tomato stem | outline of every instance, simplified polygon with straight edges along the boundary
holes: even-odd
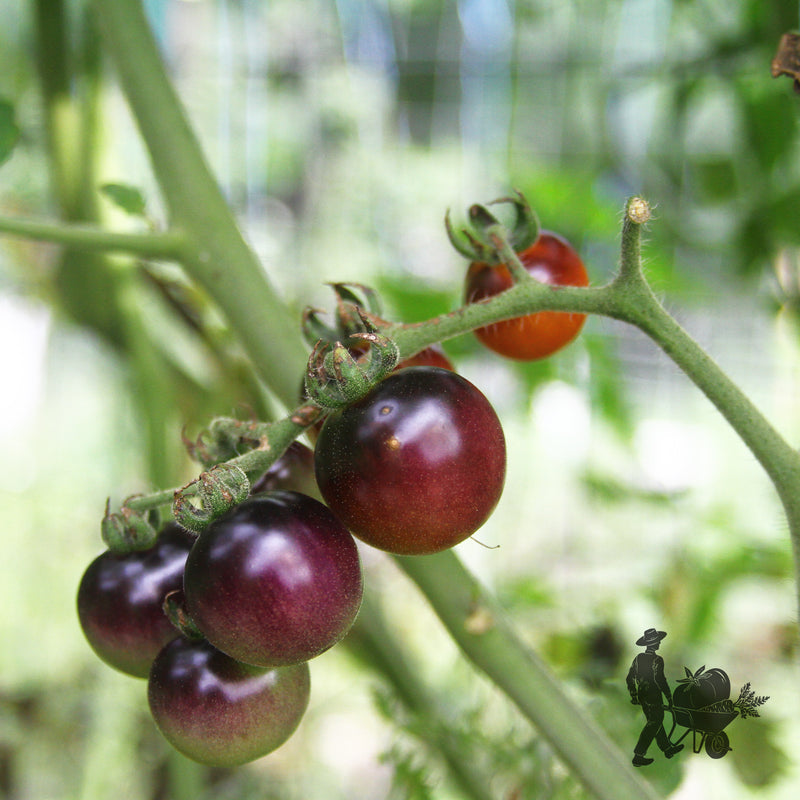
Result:
[[[576,706],[543,662],[520,640],[496,603],[452,551],[450,550],[424,557],[397,556],[396,561],[423,593],[454,640],[469,659],[501,688],[548,740],[560,757],[594,795],[602,800],[649,800],[657,797],[652,788],[635,774],[619,750],[589,716]],[[479,627],[470,624],[477,606],[481,608],[485,622]]]
[[[186,237],[182,232],[175,230],[147,233],[112,232],[95,225],[16,218],[0,216],[0,232],[4,233],[88,250],[123,253],[151,259],[179,259],[186,244]]]
[[[304,366],[306,355],[295,319],[270,283],[259,260],[244,239],[208,164],[167,74],[140,0],[92,0],[107,51],[116,66],[122,86],[146,145],[173,224],[186,234],[186,244],[181,254],[181,264],[214,298],[244,345],[261,376],[289,409],[296,403],[297,377]]]
[[[168,233],[144,236],[116,234],[66,225],[58,232],[46,223],[0,221],[0,231],[95,249],[124,249],[135,254],[174,257],[214,297],[263,379],[289,408],[293,406],[306,355],[299,336],[286,333],[295,328],[291,314],[269,283],[257,258],[242,237],[207,164],[166,75],[139,0],[94,0],[110,55],[114,57],[123,86],[147,146],[174,225]],[[775,486],[787,512],[796,556],[800,556],[800,457],[705,352],[660,305],[641,272],[640,227],[651,218],[648,205],[636,197],[627,203],[622,235],[620,273],[605,286],[586,288],[546,286],[526,277],[504,293],[422,323],[380,325],[381,332],[396,342],[403,358],[437,342],[501,320],[541,310],[555,310],[600,314],[629,322],[651,337],[710,399],[760,461]],[[514,633],[491,598],[450,551],[431,556],[396,560],[419,587],[465,654],[516,703],[593,793],[607,799],[654,797],[652,790],[640,781],[609,740]],[[276,423],[267,442],[229,460],[247,473],[266,469],[308,424],[295,413]],[[175,489],[128,500],[127,508],[142,511],[172,501]],[[504,235],[496,240],[512,272],[520,268]],[[477,601],[488,613],[489,624],[469,625]]]

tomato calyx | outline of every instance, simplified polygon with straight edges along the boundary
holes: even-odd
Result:
[[[101,536],[108,549],[113,552],[121,555],[137,551],[144,551],[150,549],[156,541],[157,531],[146,516],[130,508],[125,500],[119,512],[110,512],[110,500],[107,500],[104,517],[101,522]]]
[[[314,343],[309,359],[304,384],[305,395],[313,403],[328,411],[343,407],[363,397],[375,383],[391,371],[399,361],[399,349],[393,341],[382,334],[378,326],[386,323],[379,315],[381,311],[379,296],[375,290],[362,284],[344,283],[332,283],[336,299],[336,309],[332,326],[320,319],[320,309],[308,308],[303,313],[303,332],[307,340]]]
[[[250,482],[245,472],[238,466],[223,462],[203,472],[199,477],[176,492],[173,499],[172,510],[176,521],[187,530],[198,533],[203,530],[212,522],[246,499],[250,492]],[[194,504],[190,498],[199,498],[199,506]]]
[[[314,348],[309,359],[305,382],[305,390],[310,400],[327,410],[335,410],[355,402],[367,394],[374,385],[393,370],[399,359],[399,349],[394,341],[380,333],[376,327],[364,317],[362,318],[368,330],[350,335],[346,340],[348,347],[340,341],[330,342],[320,340]]]
[[[313,347],[320,340],[333,343],[343,341],[354,334],[376,331],[378,325],[387,323],[381,318],[382,308],[379,295],[373,288],[363,284],[338,282],[328,284],[334,291],[336,306],[332,325],[320,318],[325,312],[321,309],[310,307],[304,309],[302,317],[302,332],[309,345]],[[367,349],[361,346],[360,351]]]
[[[499,251],[504,241],[516,252],[524,250],[536,242],[540,233],[540,226],[538,218],[523,194],[517,191],[512,196],[499,198],[484,205],[475,203],[468,210],[469,225],[456,231],[452,223],[449,210],[445,217],[445,228],[449,239],[455,249],[469,260],[496,264],[501,262],[503,258]],[[486,206],[508,204],[513,207],[514,219],[509,228],[504,226]]]
[[[183,589],[177,589],[166,594],[162,606],[164,613],[169,621],[184,638],[195,641],[201,640],[205,638],[202,632],[191,618],[186,610],[185,603],[185,597]]]

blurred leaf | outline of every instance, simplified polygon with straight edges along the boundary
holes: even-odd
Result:
[[[396,317],[397,321],[408,322],[422,321],[449,311],[461,301],[454,297],[454,291],[437,288],[419,278],[400,273],[381,274],[377,288],[389,313]]]
[[[755,719],[748,719],[736,724],[736,729],[730,732],[732,762],[735,770],[744,784],[753,787],[764,787],[773,783],[785,774],[789,765],[789,759],[785,751],[776,744],[777,726],[769,720],[759,717]]]
[[[622,378],[623,370],[613,346],[607,337],[590,335],[585,333],[582,340],[589,353],[591,361],[591,377],[588,388],[591,400],[591,407],[600,411],[611,426],[623,439],[629,438],[634,428],[633,414],[628,398],[626,385]]]
[[[618,234],[617,223],[621,209],[611,195],[606,196],[601,183],[598,170],[564,166],[558,169],[546,165],[526,163],[515,165],[514,180],[538,216],[543,229],[557,231],[579,249],[583,240],[590,238],[616,240]]]
[[[516,579],[505,581],[498,588],[498,594],[501,604],[513,612],[523,609],[528,609],[540,607],[551,607],[555,604],[552,591],[543,580],[532,577],[522,577]]]
[[[744,124],[750,152],[757,158],[760,169],[767,174],[795,147],[798,115],[797,103],[780,91],[777,85],[768,84],[770,91],[759,91],[755,93],[744,91],[739,94]],[[758,83],[759,88],[764,84]]]
[[[118,183],[108,183],[101,186],[100,190],[110,201],[130,215],[144,217],[145,215],[146,203],[143,193],[137,188],[130,185]]]
[[[736,163],[727,157],[715,155],[707,155],[692,162],[691,169],[697,183],[699,193],[706,201],[714,203],[727,201],[738,195],[740,188],[737,177]]]
[[[14,107],[10,101],[0,97],[0,164],[3,164],[10,156],[20,137],[20,130],[17,124]]]
[[[636,501],[666,505],[673,505],[681,496],[688,495],[688,491],[675,492],[654,490],[622,480],[611,474],[589,469],[583,474],[582,481],[588,490],[597,498],[608,504]]]

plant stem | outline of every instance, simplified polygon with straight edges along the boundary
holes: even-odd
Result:
[[[34,9],[37,37],[37,56],[36,61],[44,106],[44,120],[53,188],[59,206],[67,218],[85,215],[85,189],[79,179],[79,171],[83,169],[83,163],[77,158],[81,136],[80,125],[80,115],[72,96],[71,83],[75,76],[68,55],[68,38],[66,34],[67,13],[62,0],[35,0]]]
[[[286,335],[294,326],[290,315],[269,284],[258,261],[242,237],[213,178],[168,79],[138,0],[94,0],[109,52],[114,56],[121,80],[148,149],[176,229],[184,230],[188,241],[181,261],[188,273],[213,295],[260,373],[283,401],[293,407],[305,354],[298,336]],[[607,800],[654,798],[652,790],[643,783],[600,729],[583,713],[530,650],[521,643],[485,593],[452,552],[398,561],[421,589],[464,652],[512,698],[592,792]],[[770,446],[760,451],[772,478],[781,482],[779,492],[793,512],[800,513],[800,499],[789,501],[789,488],[796,489],[800,471],[775,433],[757,411],[741,403],[741,394],[725,381],[717,391],[707,384],[720,378],[700,355],[700,349],[664,318],[645,292],[635,292],[624,270],[619,281],[597,289],[552,288],[527,280],[494,299],[468,307],[420,326],[391,326],[383,332],[396,339],[404,356],[427,345],[478,327],[488,315],[505,318],[546,308],[603,314],[632,322],[657,340],[724,412],[749,445],[769,429]],[[478,634],[465,625],[477,606],[487,609],[494,623]],[[646,310],[632,308],[630,298],[649,301]]]
[[[800,455],[773,426],[749,398],[663,307],[650,288],[642,272],[640,252],[640,226],[648,220],[631,213],[631,200],[626,210],[622,236],[622,257],[620,273],[611,286],[618,306],[616,317],[636,326],[651,338],[710,400],[754,455],[774,485],[786,513],[794,556],[795,584],[800,609]]]
[[[407,324],[391,322],[380,324],[380,332],[396,342],[400,350],[400,357],[405,358],[433,344],[464,334],[491,323],[544,310],[567,311],[598,314],[618,318],[621,312],[617,296],[611,285],[585,288],[546,285],[529,277],[499,294],[487,299],[463,306],[455,310],[423,322]]]
[[[295,406],[298,392],[297,376],[302,374],[307,355],[298,331],[298,324],[271,286],[259,261],[244,239],[210,170],[177,96],[165,73],[165,69],[139,0],[93,0],[98,22],[108,51],[113,58],[124,90],[148,150],[174,226],[185,232],[187,244],[182,253],[182,265],[213,297],[240,338],[261,376],[288,407]]]
[[[175,260],[179,258],[186,244],[186,237],[178,231],[169,231],[161,233],[134,233],[112,232],[95,225],[76,223],[54,222],[18,218],[0,217],[0,232],[12,235],[79,248],[104,252],[119,252],[146,258]]]
[[[516,635],[491,597],[467,570],[451,550],[433,555],[416,557],[397,556],[396,561],[422,592],[465,655],[514,701],[521,711],[538,729],[573,773],[601,800],[644,800],[657,797],[650,786],[642,781],[604,732],[566,694],[563,687],[540,660]],[[482,621],[480,627],[469,624],[479,614]]]

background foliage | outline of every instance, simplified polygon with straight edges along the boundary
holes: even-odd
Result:
[[[677,316],[794,441],[799,441],[797,329],[800,180],[797,103],[789,81],[768,76],[779,36],[797,25],[797,3],[711,0],[537,1],[455,0],[151,0],[146,4],[172,74],[216,174],[272,279],[293,308],[331,305],[326,280],[358,280],[381,290],[390,318],[417,320],[457,306],[464,266],[442,233],[443,212],[521,188],[547,227],[564,233],[583,254],[594,281],[614,271],[622,200],[637,191],[657,206],[647,245],[648,274]],[[168,265],[102,258],[6,238],[0,240],[0,335],[4,380],[0,436],[5,463],[0,510],[5,551],[0,568],[0,795],[12,798],[105,797],[445,798],[460,796],[425,735],[431,719],[408,712],[362,659],[338,648],[315,662],[313,705],[297,736],[274,756],[235,773],[208,772],[169,751],[145,714],[144,687],[97,664],[82,639],[73,609],[80,572],[99,549],[98,524],[105,500],[192,477],[180,440],[182,427],[195,434],[213,414],[270,414],[275,402],[255,385],[211,303]],[[772,490],[754,462],[706,402],[642,336],[608,320],[591,319],[578,343],[546,364],[500,365],[466,336],[445,345],[461,371],[486,392],[502,416],[510,445],[508,487],[495,515],[475,541],[458,547],[463,559],[494,589],[524,634],[624,748],[635,741],[642,717],[627,701],[623,676],[644,627],[668,630],[663,649],[670,681],[703,663],[725,667],[737,687],[747,681],[772,699],[759,718],[731,725],[732,752],[721,762],[691,755],[653,765],[647,776],[673,796],[788,797],[797,785],[798,697],[789,547]],[[163,224],[161,202],[140,143],[81,1],[11,0],[0,10],[0,145],[20,138],[0,173],[2,214],[101,220],[123,230]],[[464,751],[488,767],[497,797],[570,797],[580,794],[541,741],[463,661],[407,581],[376,553],[365,553],[365,566],[390,624],[408,645],[410,662],[436,690],[442,718]],[[146,202],[144,216],[125,212],[109,183],[137,187]],[[60,99],[55,123],[41,110],[47,97]]]

